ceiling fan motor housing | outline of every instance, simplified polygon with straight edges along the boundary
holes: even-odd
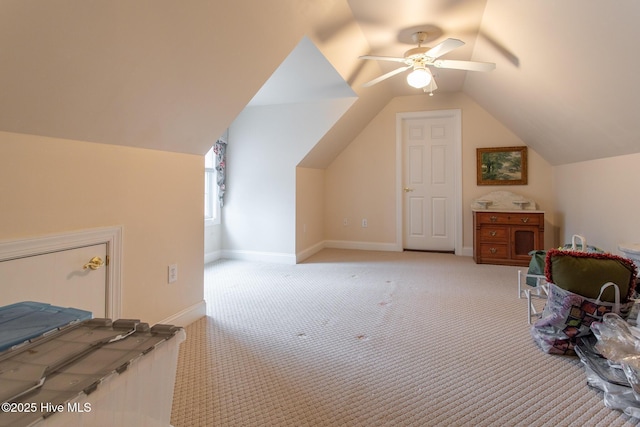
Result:
[[[427,40],[428,34],[427,32],[423,31],[419,31],[412,34],[412,40],[419,45],[423,43]]]

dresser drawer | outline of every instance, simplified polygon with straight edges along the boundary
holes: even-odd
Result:
[[[478,225],[489,224],[508,224],[508,218],[507,214],[503,213],[489,212],[476,212],[475,216]]]
[[[541,215],[539,214],[514,213],[510,213],[507,220],[509,224],[516,225],[520,225],[524,224],[529,225],[539,225],[541,220]]]
[[[538,213],[520,213],[476,212],[476,220],[478,225],[487,224],[495,224],[514,225],[519,224],[536,225],[540,224],[542,215]]]
[[[509,228],[504,226],[484,225],[479,231],[479,243],[490,242],[502,242],[507,243],[509,236]]]
[[[507,245],[486,243],[487,244],[480,244],[480,256],[484,259],[489,259],[493,258],[504,259],[509,258],[509,254]]]

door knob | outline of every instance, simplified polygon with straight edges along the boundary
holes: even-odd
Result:
[[[405,187],[404,190],[404,192],[413,192],[414,190],[413,188]]]
[[[83,270],[84,269],[90,268],[92,270],[96,270],[100,268],[100,267],[104,265],[104,262],[100,257],[96,256],[91,259],[88,263],[83,266]]]

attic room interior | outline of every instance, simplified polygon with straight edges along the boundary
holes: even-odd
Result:
[[[587,388],[580,360],[542,354],[530,338],[524,299],[516,299],[516,272],[524,266],[475,263],[474,204],[493,192],[506,190],[530,201],[542,215],[540,249],[558,248],[579,234],[607,253],[623,255],[619,246],[640,243],[636,214],[640,207],[634,183],[639,182],[640,88],[636,79],[639,5],[631,0],[604,5],[596,1],[402,0],[147,1],[3,0],[0,4],[0,274],[4,306],[23,300],[87,309],[87,290],[64,293],[51,281],[90,277],[100,286],[93,316],[175,325],[187,331],[180,349],[171,422],[173,426],[231,425],[558,425],[636,425],[638,418],[604,405],[602,393]],[[444,247],[427,246],[415,252],[407,241],[407,194],[404,125],[412,120],[444,120],[454,136],[440,170],[452,179],[451,197],[441,218],[449,238]],[[360,56],[397,57],[416,47],[415,32],[425,32],[424,46],[432,47],[451,39],[464,42],[438,59],[496,64],[485,73],[427,66],[437,89],[415,88],[406,83],[410,69],[366,85],[404,65]],[[479,185],[478,150],[510,147],[527,148],[527,182],[513,185]],[[227,141],[224,203],[217,221],[204,222],[204,156],[221,136]],[[83,247],[78,274],[62,273],[23,265],[3,268],[11,262]],[[479,333],[456,326],[458,317],[504,343],[494,348],[451,338]],[[450,388],[455,372],[465,372],[479,389]],[[419,335],[452,328],[442,347]],[[467,360],[469,347],[477,357],[501,355],[501,363]],[[93,273],[89,260],[98,246],[105,263]],[[571,405],[562,402],[568,392],[580,394]],[[552,378],[561,379],[567,388],[548,386]],[[508,334],[487,324],[509,324]],[[456,391],[472,405],[456,404]],[[482,305],[498,307],[489,314],[476,308]],[[255,329],[259,322],[283,331]],[[427,364],[418,354],[427,354],[436,365]],[[220,367],[227,362],[234,367],[225,374]],[[202,355],[192,362],[183,353]],[[354,300],[372,305],[354,308]]]

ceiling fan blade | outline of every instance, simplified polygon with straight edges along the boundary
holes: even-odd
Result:
[[[410,66],[405,66],[407,67],[402,67],[392,70],[392,71],[382,75],[368,82],[363,84],[363,87],[369,87],[378,83],[384,80],[402,72],[412,67]]]
[[[366,59],[381,60],[406,63],[405,62],[405,58],[394,57],[382,56],[368,55],[364,55],[359,57],[359,59]]]
[[[495,63],[479,62],[468,61],[454,60],[437,60],[433,62],[434,66],[438,68],[456,69],[460,70],[477,71],[491,71],[495,69],[496,65]]]
[[[449,38],[438,44],[429,50],[425,55],[431,58],[437,58],[455,49],[464,45],[465,44],[463,41],[456,39]]]

